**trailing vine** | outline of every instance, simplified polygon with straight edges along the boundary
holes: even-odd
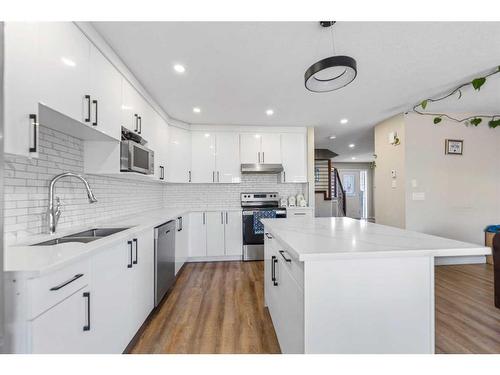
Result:
[[[476,115],[463,118],[456,118],[444,113],[436,113],[424,112],[428,104],[444,100],[454,95],[458,94],[458,99],[462,98],[462,91],[465,87],[472,86],[474,90],[479,91],[486,82],[488,78],[496,74],[500,73],[500,65],[495,70],[481,77],[476,78],[460,85],[447,94],[437,98],[428,98],[423,100],[412,108],[414,112],[421,115],[434,116],[433,123],[437,125],[441,122],[444,117],[455,122],[462,123],[469,125],[477,126],[482,123],[483,119],[488,120],[488,124],[491,129],[500,126],[500,115]]]

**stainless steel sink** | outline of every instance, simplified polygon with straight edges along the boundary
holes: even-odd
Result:
[[[89,230],[70,235],[64,237],[64,238],[83,237],[104,237],[126,230],[130,228],[95,228]]]
[[[100,237],[74,237],[70,238],[66,237],[61,237],[63,238],[57,238],[39,243],[37,243],[30,246],[48,246],[60,244],[64,243],[73,242],[87,243],[98,239]]]
[[[31,245],[32,246],[48,246],[72,242],[87,243],[98,239],[103,238],[116,233],[129,229],[129,227],[124,228],[96,228],[62,237],[49,240]]]

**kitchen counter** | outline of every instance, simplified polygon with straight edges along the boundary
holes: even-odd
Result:
[[[370,354],[377,353],[435,353],[434,257],[453,256],[486,255],[492,251],[485,247],[391,227],[347,218],[287,218],[283,219],[264,219],[265,241],[264,285],[266,306],[268,306],[282,352],[287,353],[335,354],[360,353]]]
[[[291,255],[301,261],[339,258],[385,256],[413,256],[417,255],[454,256],[491,255],[491,249],[487,247],[401,229],[343,217],[336,218],[308,218],[267,219],[262,220],[267,231],[271,231],[282,243],[286,245]]]
[[[19,242],[6,245],[4,253],[4,272],[25,272],[27,277],[37,277],[89,256],[117,241],[126,239],[133,234],[162,224],[190,212],[224,210],[228,211],[241,210],[239,207],[198,209],[172,208],[165,207],[136,214],[102,220],[89,225],[70,228],[58,231],[55,235],[45,234],[30,236]],[[71,242],[50,246],[30,246],[31,244],[38,243],[91,229],[97,227],[108,228],[127,227],[131,228],[88,243]]]

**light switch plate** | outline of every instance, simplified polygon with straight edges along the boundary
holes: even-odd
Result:
[[[412,200],[417,201],[421,201],[425,200],[425,192],[415,192],[413,193],[412,194]]]
[[[391,170],[391,176],[393,179],[397,177],[396,172],[396,170]]]

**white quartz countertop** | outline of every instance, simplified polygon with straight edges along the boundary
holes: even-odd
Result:
[[[4,270],[8,272],[25,272],[28,277],[35,277],[47,273],[84,258],[109,246],[117,241],[124,240],[144,230],[155,227],[190,212],[223,210],[227,211],[240,210],[242,208],[208,208],[204,209],[172,208],[166,207],[131,215],[97,221],[90,225],[75,227],[59,231],[53,235],[45,234],[31,236],[18,243],[7,245],[4,252]],[[70,242],[51,246],[29,246],[33,244],[76,233],[98,227],[103,228],[129,227],[131,228],[103,238],[87,243]]]
[[[295,258],[301,261],[319,260],[333,258],[391,256],[460,256],[487,255],[491,254],[491,249],[483,246],[453,240],[378,224],[343,217],[341,218],[304,218],[262,219],[266,232],[269,232],[287,247],[287,251]]]

